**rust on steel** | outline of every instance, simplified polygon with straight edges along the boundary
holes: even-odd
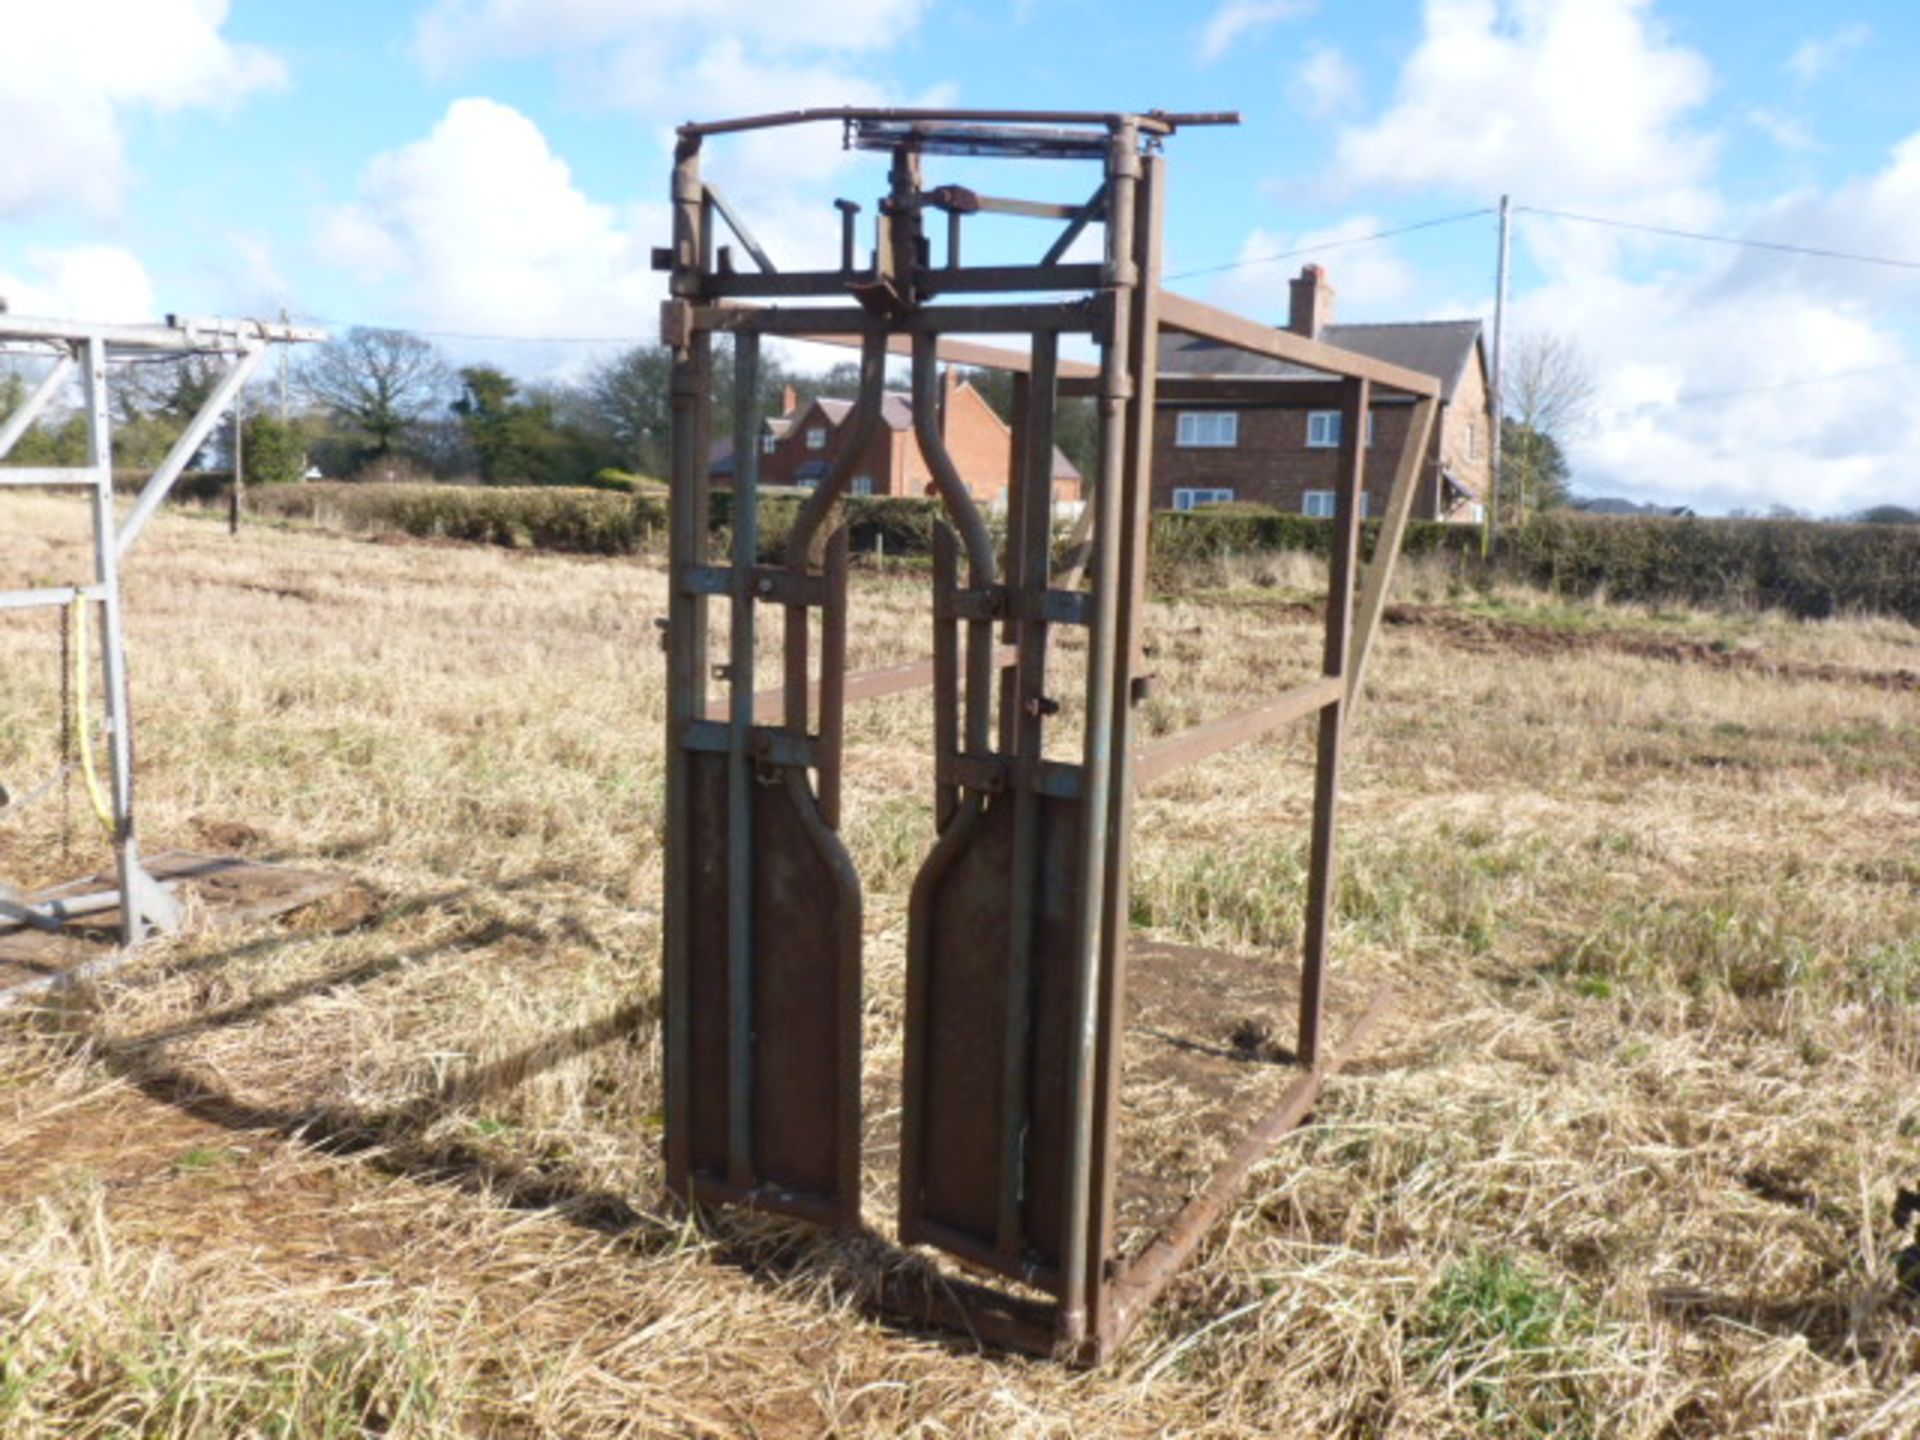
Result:
[[[898,110],[842,107],[692,124],[678,132],[662,338],[674,351],[664,980],[667,1179],[679,1202],[757,1206],[840,1229],[860,1226],[862,889],[840,834],[848,703],[931,687],[931,826],[909,899],[897,1221],[902,1243],[938,1248],[989,1280],[921,1282],[895,1266],[879,1298],[897,1312],[999,1344],[1088,1362],[1110,1357],[1284,1132],[1304,1120],[1338,1061],[1321,1055],[1341,751],[1437,408],[1437,379],[1296,336],[1161,288],[1170,134],[1234,117],[1151,112]],[[1115,1248],[1114,1197],[1125,1166],[1117,1130],[1126,1027],[1129,881],[1135,795],[1164,775],[1312,716],[1319,721],[1299,1019],[1304,1073],[1137,1261],[1125,1266]],[[1160,402],[1260,394],[1245,377],[1158,377],[1159,339],[1174,330],[1323,372],[1309,388],[1345,414],[1321,675],[1265,703],[1149,745],[1139,735],[1154,418]],[[732,336],[735,394],[757,395],[759,342],[768,335],[859,347],[860,384],[847,434],[772,565],[758,560],[757,412],[736,415],[733,548],[724,566],[707,554],[714,335]],[[931,659],[850,674],[850,539],[842,503],[879,425],[889,356],[909,359],[913,435],[940,505],[930,580]],[[874,208],[839,200],[839,269],[787,272],[701,168],[709,138],[815,122],[841,124],[850,148],[888,157],[886,190]],[[1006,536],[996,542],[946,446],[940,365],[1002,368],[1014,376]],[[1069,205],[933,182],[927,163],[951,156],[1093,164],[1099,173],[1086,201]],[[1413,429],[1361,592],[1362,419],[1375,390],[1415,408]],[[1097,404],[1097,453],[1067,559],[1057,564],[1053,456],[1060,402],[1080,394]],[[967,264],[963,236],[980,215],[1045,229],[1033,263]],[[731,607],[727,664],[713,666],[706,615],[715,601]],[[1061,629],[1084,655],[1078,696],[1062,696]],[[754,615],[765,606],[783,615],[772,657],[757,654]],[[1065,262],[1073,240],[1097,224],[1104,242],[1098,260]],[[722,228],[748,253],[753,270],[736,271]],[[781,676],[776,690],[752,689],[763,660]],[[1064,357],[1063,341],[1093,346],[1095,362]],[[1078,710],[1067,744],[1057,717]],[[1362,1042],[1372,1011],[1340,1053]]]

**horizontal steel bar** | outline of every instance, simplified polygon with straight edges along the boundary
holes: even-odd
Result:
[[[935,664],[929,659],[847,674],[843,697],[849,702],[874,699],[911,692],[932,685]],[[775,688],[755,693],[753,711],[755,722],[776,724],[784,713],[784,688]],[[706,713],[707,721],[725,721],[728,713],[727,701],[723,697],[709,702]],[[997,655],[996,664],[1011,663],[1015,653],[1012,646],[1002,646]],[[816,682],[809,685],[809,706],[818,704],[819,686]]]
[[[0,313],[0,339],[36,339],[81,341],[98,337],[114,350],[191,351],[241,349],[248,342],[318,343],[329,338],[325,329],[242,320],[187,317],[170,317],[168,324],[120,325]]]
[[[842,106],[805,108],[701,123],[689,122],[678,127],[678,135],[691,138],[819,122],[873,121],[910,123],[929,122],[1054,125],[1071,124],[1099,125],[1116,130],[1130,123],[1147,133],[1168,134],[1180,125],[1239,124],[1238,112],[1172,114],[1156,111],[1138,115],[1123,112],[982,110]]]
[[[34,608],[60,607],[69,605],[78,600],[102,600],[105,594],[103,587],[95,585],[76,587],[62,587],[28,590],[0,591],[0,611]]]
[[[1143,787],[1180,769],[1250,741],[1335,703],[1344,694],[1344,681],[1338,676],[1324,677],[1298,687],[1269,702],[1240,713],[1209,722],[1142,748],[1135,763],[1136,783]]]
[[[1036,764],[1019,757],[996,754],[984,755],[962,754],[937,762],[936,778],[939,782],[958,785],[987,794],[999,794],[1022,788],[1019,777],[1029,773],[1032,781],[1026,787],[1037,793],[1061,799],[1078,799],[1084,792],[1082,767],[1073,763],[1042,760]]]
[[[14,906],[0,898],[0,933],[30,925],[41,929],[57,929],[69,921],[109,911],[121,905],[121,895],[117,888],[62,898],[45,899],[20,907],[22,915],[16,915]],[[163,882],[161,888],[172,894],[177,887],[172,882]]]
[[[940,334],[1093,333],[1102,323],[1099,308],[1084,301],[1018,305],[962,305],[933,307],[902,316],[887,325],[890,332],[897,335]],[[753,307],[723,305],[695,307],[690,318],[693,331],[746,332],[807,338],[838,333],[856,340],[875,327],[875,317],[865,309],[816,307]]]
[[[1016,197],[993,196],[951,187],[932,192],[927,198],[942,208],[965,214],[983,213],[1052,220],[1070,220],[1082,214],[1083,205],[1029,200]]]
[[[1441,382],[1436,377],[1298,335],[1168,291],[1159,294],[1159,315],[1161,328],[1199,337],[1331,375],[1365,379],[1377,385],[1415,396],[1440,396]]]
[[[1097,290],[1105,283],[1104,267],[1095,263],[1059,263],[1050,265],[1035,264],[923,269],[916,271],[916,285],[926,294],[958,294],[1008,291],[1061,290]]]
[[[795,735],[782,729],[754,726],[750,746],[756,760],[769,764],[811,769],[818,764],[818,744],[813,737]],[[728,752],[731,727],[727,724],[711,720],[698,720],[690,723],[685,732],[684,745],[688,750],[723,754]]]
[[[828,603],[828,587],[824,577],[798,574],[780,567],[755,565],[752,572],[752,582],[756,597],[767,603],[808,607],[819,607]],[[732,566],[688,566],[683,575],[683,594],[723,597],[731,595]]]
[[[0,467],[0,487],[79,488],[96,488],[101,482],[101,473],[95,469],[78,467]]]
[[[938,344],[937,359],[948,363],[975,368],[1026,374],[1031,372],[1031,356],[1022,352],[970,342],[943,339]],[[858,348],[861,340],[856,336],[811,332],[791,335],[791,339],[846,348]],[[1099,367],[1086,362],[1063,359],[1057,364],[1060,377],[1098,378]],[[889,353],[904,356],[912,354],[912,336],[895,334],[889,337],[887,347]]]

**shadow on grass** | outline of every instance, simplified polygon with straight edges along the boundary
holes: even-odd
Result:
[[[566,1163],[510,1155],[430,1134],[436,1123],[485,1098],[512,1090],[548,1070],[613,1043],[635,1043],[662,1023],[659,999],[640,1000],[429,1087],[399,1105],[375,1111],[336,1106],[281,1106],[247,1101],[168,1061],[161,1051],[171,1043],[247,1024],[306,998],[368,985],[433,957],[484,948],[509,938],[549,939],[552,929],[491,920],[452,938],[349,965],[161,1029],[113,1041],[85,1035],[99,1064],[147,1098],[197,1120],[242,1134],[270,1137],[323,1155],[353,1159],[377,1173],[424,1186],[453,1188],[491,1205],[545,1214],[616,1241],[637,1255],[662,1255],[686,1247],[688,1217],[716,1259],[770,1291],[816,1276],[878,1322],[966,1354],[979,1350],[997,1329],[1050,1327],[1050,1308],[944,1274],[929,1260],[870,1230],[835,1235],[769,1214],[741,1210],[705,1211],[657,1191],[657,1210],[642,1209],[631,1196],[589,1183]],[[312,933],[259,940],[190,962],[192,970],[313,938]],[[464,890],[407,904],[408,912],[465,896]],[[980,1322],[977,1330],[961,1315],[962,1296]]]

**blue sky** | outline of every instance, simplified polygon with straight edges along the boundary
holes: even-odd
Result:
[[[1920,51],[1920,7],[1898,0],[1831,5],[1648,0],[1225,0],[1188,7],[1075,0],[446,0],[297,4],[249,0],[0,0],[0,290],[17,310],[101,315],[290,312],[336,325],[383,322],[440,333],[456,357],[489,353],[530,374],[576,369],[619,340],[649,335],[659,291],[646,254],[661,238],[667,138],[674,121],[815,103],[949,103],[971,107],[1240,109],[1246,124],[1173,139],[1169,271],[1201,270],[1491,206],[1504,191],[1522,206],[1920,260],[1920,124],[1909,72]],[[1515,246],[1515,329],[1567,335],[1588,358],[1598,383],[1598,415],[1574,448],[1582,488],[1722,509],[1783,503],[1828,514],[1879,500],[1920,503],[1920,272],[1720,247],[1521,214]],[[1485,217],[1314,253],[1332,274],[1343,319],[1401,319],[1489,313],[1493,293],[1494,223]],[[879,171],[822,135],[715,146],[710,166],[789,264],[832,251],[835,194],[871,201]],[[1297,258],[1191,276],[1179,288],[1278,321]],[[1087,183],[1079,173],[1024,166],[980,183],[1065,198]]]

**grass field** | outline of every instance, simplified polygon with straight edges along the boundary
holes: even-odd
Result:
[[[1337,949],[1343,974],[1393,982],[1401,1000],[1384,1031],[1274,1159],[1115,1367],[1083,1374],[883,1326],[860,1308],[881,1248],[729,1216],[694,1228],[659,1205],[657,985],[664,583],[658,565],[258,528],[232,540],[206,520],[170,516],[141,540],[128,579],[147,841],[341,868],[357,890],[289,923],[156,946],[98,993],[0,1025],[0,1435],[1804,1436],[1920,1434],[1920,1303],[1897,1284],[1894,1194],[1920,1177],[1920,629],[1881,620],[1818,623],[1564,606],[1528,594],[1450,595],[1444,577],[1412,572],[1380,646],[1349,772]],[[1141,805],[1135,920],[1158,938],[1286,954],[1298,937],[1312,758],[1305,726],[1152,790]],[[1228,568],[1153,610],[1154,729],[1169,731],[1272,694],[1315,662],[1308,564]],[[850,712],[847,836],[867,885],[868,1066],[896,1064],[907,885],[932,836],[925,699],[903,696]],[[56,755],[57,636],[47,615],[0,616],[0,782],[29,784]],[[8,584],[52,584],[82,574],[80,511],[20,495],[0,502]],[[95,867],[104,851],[78,808],[70,858],[56,801],[0,821],[0,876],[44,882]],[[923,581],[858,576],[854,665],[924,654]]]

